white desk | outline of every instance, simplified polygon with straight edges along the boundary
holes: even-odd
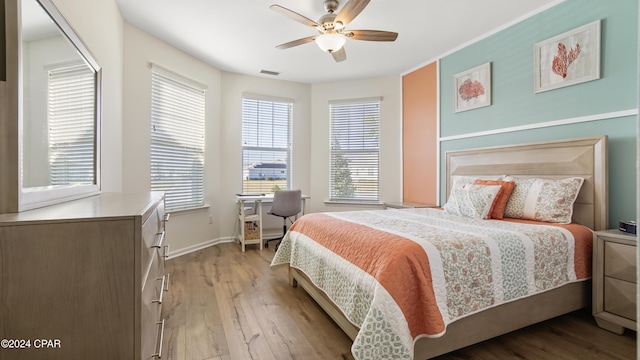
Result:
[[[266,194],[264,195],[236,195],[236,202],[238,206],[238,219],[240,226],[240,235],[239,239],[242,247],[242,252],[245,252],[245,245],[258,244],[261,251],[264,245],[262,223],[262,203],[269,203],[273,202],[273,194]],[[305,214],[305,200],[311,197],[307,195],[302,195],[302,214]],[[255,204],[255,213],[247,213],[248,209],[248,203]]]

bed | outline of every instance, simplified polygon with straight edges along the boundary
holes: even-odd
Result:
[[[473,179],[517,180],[516,185],[540,179],[560,182],[576,178],[582,179],[569,215],[571,224],[563,225],[520,219],[487,220],[456,215],[455,211],[438,209],[381,210],[310,214],[301,217],[290,229],[273,259],[272,266],[289,265],[289,281],[292,286],[302,286],[353,341],[352,352],[356,359],[393,358],[425,359],[437,356],[514,330],[589,306],[591,296],[591,231],[607,228],[607,137],[601,136],[547,142],[447,152],[446,157],[446,194],[449,199],[460,191],[460,183]],[[503,285],[512,282],[518,285],[515,290]],[[476,186],[493,191],[496,186]],[[506,238],[518,240],[508,246]],[[483,252],[489,256],[488,261],[481,257]]]

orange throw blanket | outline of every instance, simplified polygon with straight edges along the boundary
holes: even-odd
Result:
[[[431,274],[428,257],[420,245],[401,236],[377,230],[367,226],[349,222],[322,214],[309,214],[304,221],[297,222],[289,229],[304,234],[374,277],[392,296],[402,310],[408,322],[411,335],[415,337],[421,334],[437,334],[444,331],[445,326],[438,308],[432,286]]]

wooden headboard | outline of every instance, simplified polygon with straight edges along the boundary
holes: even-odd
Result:
[[[559,179],[576,176],[586,178],[574,206],[573,222],[587,226],[594,230],[602,230],[608,228],[608,195],[607,136],[599,136],[555,141],[453,151],[446,152],[446,194],[448,199],[452,184],[451,177],[456,175],[484,177],[506,175],[526,178],[535,177],[551,179]]]

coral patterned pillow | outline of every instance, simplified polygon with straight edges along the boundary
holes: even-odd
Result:
[[[503,219],[506,206],[513,191],[515,187],[515,181],[486,180],[482,179],[477,179],[473,184],[486,185],[500,185],[501,189],[498,193],[491,209],[489,213],[489,218],[494,219]]]
[[[578,195],[585,178],[576,177],[559,180],[542,179],[538,178],[523,179],[507,177],[505,180],[510,180],[515,181],[515,187],[505,209],[504,216],[511,218],[517,218],[556,223],[567,224],[571,223],[573,211],[573,205]]]
[[[458,184],[452,188],[449,198],[444,207],[444,211],[450,214],[472,218],[483,219],[487,219],[489,212],[498,193],[501,189],[501,185],[484,185],[466,184],[462,185]]]

